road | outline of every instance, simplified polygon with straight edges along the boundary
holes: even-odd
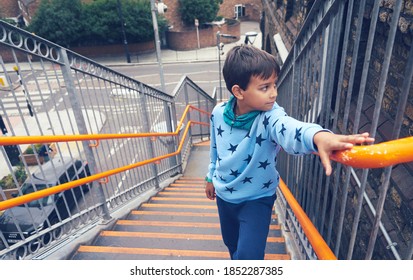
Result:
[[[185,74],[206,92],[210,95],[212,95],[214,88],[219,86],[219,82],[218,61],[209,61],[207,62],[193,62],[189,63],[183,62],[163,64],[164,77],[165,83],[166,93],[171,94],[181,78]],[[149,65],[141,64],[143,65],[122,66],[112,67],[114,70],[131,77],[150,86],[161,89],[160,77],[158,64],[147,64]]]

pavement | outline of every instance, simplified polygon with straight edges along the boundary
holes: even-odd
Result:
[[[188,63],[200,61],[213,61],[218,60],[218,53],[216,45],[211,47],[209,47],[186,51],[178,51],[167,49],[161,49],[161,62],[164,63],[178,63],[176,62]],[[127,63],[126,59],[126,55],[96,58],[92,59],[108,67],[137,64],[143,64],[158,63],[155,50],[154,52],[132,56],[131,57],[131,63]],[[260,49],[262,45],[262,35],[260,31],[258,22],[247,21],[245,22],[241,22],[241,35],[238,41],[224,45],[224,53],[221,57],[221,59],[225,59],[225,53],[234,46],[237,45],[243,44],[246,36],[246,32],[257,32],[257,36],[252,44]]]
[[[208,61],[218,61],[218,51],[216,46],[187,51],[178,51],[167,49],[161,49],[161,59],[163,64],[170,63],[192,63]],[[93,60],[107,67],[129,66],[132,64],[157,64],[158,62],[156,54],[156,50],[154,52],[131,57],[131,63],[127,63],[126,56],[117,56],[94,58]],[[221,59],[225,59],[225,55],[233,46],[243,44],[245,39],[245,34],[248,32],[257,32],[257,36],[252,44],[261,49],[262,35],[259,28],[259,23],[255,22],[241,22],[241,35],[238,41],[224,45],[223,49],[224,53],[221,57]],[[27,135],[25,125],[29,126],[31,130],[30,135],[40,135],[39,126],[32,118],[26,118],[26,124],[23,123],[19,116],[10,116],[15,135],[23,136]],[[0,153],[0,179],[10,173],[5,159],[3,153]],[[44,117],[37,118],[42,122],[41,126],[46,128],[50,126],[48,123],[48,118],[44,112]],[[96,122],[97,126],[94,131],[100,131],[101,126],[104,124],[104,120],[100,119]],[[58,121],[57,112],[49,112],[49,117]],[[23,151],[27,145],[21,145]],[[55,132],[55,134],[62,134],[62,132]],[[66,145],[59,145],[59,147],[63,147]],[[20,67],[24,67],[23,63]],[[51,131],[47,129],[43,131]],[[7,66],[12,67],[12,65]]]

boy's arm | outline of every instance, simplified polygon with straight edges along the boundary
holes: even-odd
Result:
[[[320,131],[314,135],[313,141],[317,148],[320,159],[328,177],[331,175],[332,171],[330,156],[333,152],[339,150],[350,149],[356,144],[370,143],[374,142],[374,138],[369,137],[369,133],[365,133],[352,135],[343,135],[335,134],[328,132],[324,131]]]
[[[317,151],[313,139],[315,134],[321,131],[329,131],[324,129],[318,124],[302,122],[288,116],[282,107],[279,107],[272,112],[270,123],[270,134],[273,141],[280,145],[285,152],[294,155],[300,155],[312,153]]]
[[[212,182],[213,176],[215,169],[217,157],[216,140],[214,130],[215,128],[213,120],[213,115],[212,115],[210,123],[210,162],[208,168],[208,172],[205,179],[206,181],[205,191],[208,198],[212,200],[215,198],[215,189]]]

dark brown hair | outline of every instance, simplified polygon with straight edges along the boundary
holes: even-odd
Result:
[[[228,53],[223,68],[223,75],[227,89],[231,92],[231,90],[234,85],[238,85],[244,90],[246,89],[252,76],[267,79],[275,73],[277,77],[279,72],[279,67],[274,56],[251,45],[242,45],[233,47]]]

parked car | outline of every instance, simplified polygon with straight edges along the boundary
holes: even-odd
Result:
[[[62,220],[70,216],[71,212],[76,204],[82,197],[82,192],[84,194],[88,192],[90,187],[88,183],[79,187],[62,192],[17,206],[4,211],[0,218],[0,230],[9,245],[16,243],[23,239],[25,239],[39,231],[59,222],[59,217]],[[37,190],[41,190],[81,178],[83,178],[90,175],[89,167],[87,163],[76,159],[62,158],[56,157],[41,166],[40,165],[32,175],[27,178],[20,188],[21,192],[13,195],[16,196],[32,193]]]

